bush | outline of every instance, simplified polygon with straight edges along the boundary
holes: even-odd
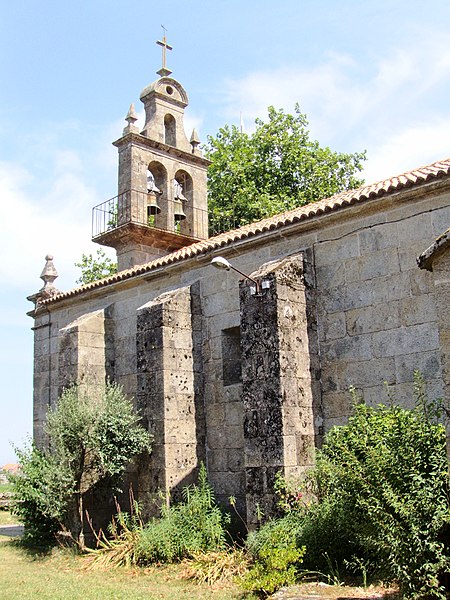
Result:
[[[265,595],[269,595],[281,587],[294,584],[297,579],[299,566],[305,552],[305,547],[298,547],[298,536],[300,532],[300,522],[297,514],[291,513],[281,519],[270,521],[261,528],[258,532],[249,534],[247,542],[247,548],[252,558],[252,564],[248,572],[242,579],[242,585],[245,589],[254,591]]]
[[[51,456],[47,456],[33,445],[29,449],[16,451],[21,467],[21,474],[9,476],[14,487],[14,497],[11,511],[25,526],[23,542],[27,545],[43,549],[47,548],[55,543],[55,535],[61,528],[61,523],[67,517],[67,508],[74,490],[73,483],[70,473]]]
[[[41,450],[33,446],[30,450],[17,451],[23,472],[12,479],[15,499],[13,511],[25,525],[27,540],[40,544],[54,542],[54,531],[62,530],[83,549],[84,545],[83,533],[85,518],[82,496],[100,482],[106,482],[116,489],[127,466],[133,457],[150,449],[151,438],[146,430],[142,427],[130,401],[119,386],[111,383],[102,388],[85,386],[71,386],[64,391],[57,404],[47,415],[46,430],[49,440],[49,447]]]
[[[223,514],[215,502],[213,491],[207,480],[206,467],[202,464],[200,469],[198,485],[187,486],[182,489],[183,501],[172,506],[163,505],[161,512],[161,518],[150,521],[139,533],[136,552],[139,564],[147,564],[157,562],[173,562],[186,557],[191,557],[200,552],[204,552],[222,550],[226,544],[226,527],[230,522],[229,514]]]
[[[372,563],[385,579],[399,581],[404,596],[445,598],[443,583],[450,566],[449,537],[449,485],[444,426],[437,421],[436,405],[426,401],[420,377],[416,376],[416,409],[409,410],[396,406],[380,405],[374,408],[361,404],[356,406],[347,426],[333,428],[327,435],[314,473],[319,503],[311,507],[304,517],[300,542],[307,544],[308,551],[307,564],[319,561],[319,554],[326,556],[339,566],[345,567],[345,561],[362,564]]]

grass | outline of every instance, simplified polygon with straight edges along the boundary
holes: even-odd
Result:
[[[182,566],[156,567],[145,569],[86,570],[86,560],[67,551],[57,550],[48,556],[31,555],[7,538],[0,538],[0,593],[2,600],[17,600],[38,598],[42,600],[68,600],[89,598],[89,600],[136,600],[140,599],[153,600],[159,599],[174,600],[234,600],[253,597],[244,595],[238,587],[233,585],[211,586],[200,586],[185,580],[181,579]]]
[[[0,484],[0,493],[13,492],[13,485],[9,483],[5,484]]]
[[[6,510],[0,510],[0,526],[4,526],[14,524],[18,523],[17,522],[17,518],[13,516],[12,516],[10,512]]]

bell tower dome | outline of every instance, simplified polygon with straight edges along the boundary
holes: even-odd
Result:
[[[118,195],[93,209],[93,241],[116,248],[119,271],[141,264],[208,237],[207,197],[206,174],[209,163],[198,147],[199,142],[195,129],[189,141],[184,130],[184,111],[188,104],[188,97],[182,85],[170,76],[171,72],[166,66],[166,49],[171,50],[164,35],[163,40],[157,42],[162,48],[163,53],[162,68],[157,72],[161,77],[143,89],[139,97],[145,107],[145,123],[141,132],[136,125],[137,117],[132,104],[126,117],[127,124],[120,139],[114,142],[119,154],[118,183]]]

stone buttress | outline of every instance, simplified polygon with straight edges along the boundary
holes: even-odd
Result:
[[[249,527],[254,527],[259,523],[258,511],[268,516],[275,511],[276,499],[274,492],[275,478],[278,472],[287,478],[298,478],[314,462],[314,448],[321,434],[320,408],[318,404],[319,392],[319,368],[313,292],[307,281],[302,254],[270,264],[266,265],[251,275],[270,285],[260,297],[252,294],[252,284],[245,281],[240,285],[241,321],[242,375],[244,416],[244,439],[247,521]]]

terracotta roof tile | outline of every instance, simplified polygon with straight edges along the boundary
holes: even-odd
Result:
[[[89,291],[107,286],[145,273],[170,264],[181,261],[253,236],[290,225],[297,222],[340,209],[347,206],[400,191],[404,188],[418,186],[450,175],[450,158],[448,158],[372,184],[364,185],[357,189],[342,192],[331,197],[262,220],[193,244],[150,262],[120,272],[116,274],[65,292],[61,292],[41,302],[45,305]]]

